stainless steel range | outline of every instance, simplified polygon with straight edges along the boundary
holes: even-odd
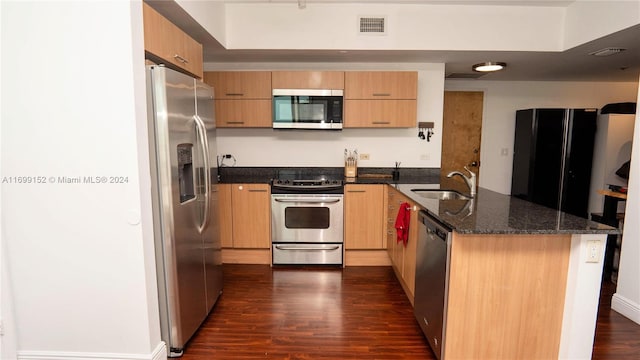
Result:
[[[301,179],[299,175],[291,175],[272,180],[272,261],[273,265],[284,264],[310,264],[343,265],[344,254],[343,239],[343,200],[344,186],[342,180],[330,179],[320,176],[315,179]]]

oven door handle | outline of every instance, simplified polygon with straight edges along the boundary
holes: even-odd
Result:
[[[294,245],[275,245],[276,249],[281,250],[287,250],[314,251],[321,251],[332,250],[336,250],[340,248],[338,245],[329,247],[297,247]]]
[[[275,198],[277,199],[273,199],[277,202],[290,203],[302,203],[313,204],[326,203],[328,204],[337,203],[341,201],[341,199],[318,200],[295,199],[281,199]]]

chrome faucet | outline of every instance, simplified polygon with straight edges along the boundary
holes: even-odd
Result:
[[[470,175],[469,177],[465,176],[462,172],[457,171],[453,171],[448,174],[446,178],[450,178],[454,176],[454,175],[458,175],[462,177],[469,188],[470,190],[470,196],[473,197],[476,195],[476,174],[470,170],[469,170],[467,166],[464,166],[464,168]]]

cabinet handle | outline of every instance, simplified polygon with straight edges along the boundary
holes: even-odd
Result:
[[[388,121],[374,121],[371,123],[376,124],[390,124],[390,122]]]
[[[244,121],[226,121],[227,124],[240,124],[238,125],[244,124]]]
[[[347,190],[347,192],[352,193],[363,193],[367,191],[365,190]]]
[[[389,93],[373,93],[372,96],[391,96],[391,94]]]
[[[177,54],[174,54],[174,58],[179,61],[183,63],[184,64],[190,63],[189,62],[189,61],[181,56]]]
[[[267,192],[267,190],[263,189],[251,189],[247,191],[251,192]]]
[[[227,93],[224,95],[229,96],[244,96],[244,94],[242,93]]]

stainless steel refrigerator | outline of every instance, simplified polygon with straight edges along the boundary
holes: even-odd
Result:
[[[517,110],[516,115],[516,123],[513,162],[512,187],[511,191],[512,195],[520,198],[582,217],[587,218],[589,193],[597,114],[596,109],[535,109]]]
[[[209,314],[222,291],[221,244],[218,231],[217,160],[216,154],[213,89],[200,81],[176,71],[160,66],[147,66],[147,93],[154,221],[156,259],[162,338],[166,343],[170,356],[181,356],[185,345]]]

